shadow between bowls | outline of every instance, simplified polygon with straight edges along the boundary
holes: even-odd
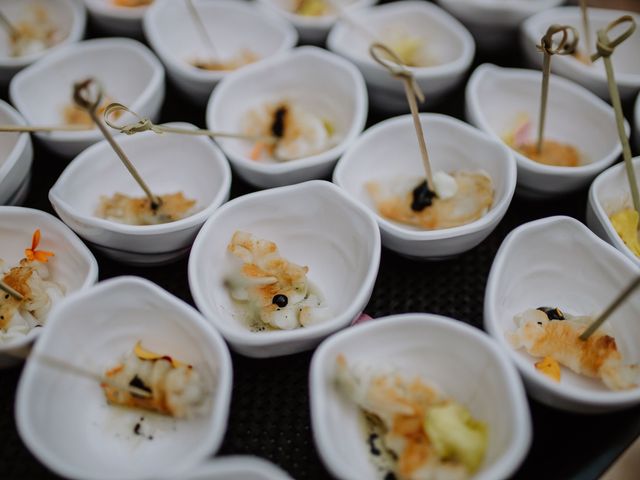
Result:
[[[0,133],[0,205],[15,205],[22,202],[26,196],[29,188],[33,158],[33,149],[31,139],[28,133]],[[0,100],[0,123],[14,125],[25,125],[26,123],[22,116],[6,102]]]

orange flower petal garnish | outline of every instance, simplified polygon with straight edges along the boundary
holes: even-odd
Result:
[[[40,242],[41,237],[41,233],[40,229],[36,229],[33,235],[31,248],[28,248],[24,250],[25,258],[29,261],[36,261],[47,264],[49,257],[55,256],[53,252],[47,251],[42,250],[38,251],[37,248]]]

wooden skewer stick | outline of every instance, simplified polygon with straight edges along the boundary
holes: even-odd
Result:
[[[215,45],[212,40],[204,23],[197,10],[192,0],[186,0],[187,9],[188,9],[191,16],[203,41],[206,45],[209,50],[210,55],[212,60],[218,58],[218,54]]]
[[[161,199],[153,194],[136,169],[122,149],[117,143],[107,128],[98,117],[97,109],[101,102],[103,95],[102,88],[94,78],[89,78],[81,82],[75,83],[73,97],[76,104],[87,111],[96,125],[100,130],[105,138],[131,174],[150,200],[151,209],[155,211],[160,207]],[[92,98],[91,86],[97,87],[97,91]]]
[[[543,73],[541,92],[537,145],[537,152],[541,153],[543,148],[547,106],[548,100],[549,81],[551,70],[551,58],[553,54],[565,55],[574,53],[578,43],[579,37],[577,31],[571,26],[554,24],[549,27],[545,35],[542,37],[541,42],[537,47],[544,55],[542,74]],[[562,37],[559,43],[555,47],[553,43],[553,38],[557,33],[562,33]],[[569,31],[574,35],[570,40],[569,36]]]
[[[0,125],[0,133],[8,133],[15,132],[19,133],[28,132],[26,133],[35,132],[65,132],[88,131],[93,129],[84,126],[74,125],[44,126],[24,125]]]
[[[0,281],[0,289],[2,290],[13,297],[19,301],[23,301],[24,297],[21,293],[17,291],[3,281]]]
[[[370,46],[369,52],[373,59],[389,71],[390,74],[400,79],[404,82],[405,93],[409,104],[418,141],[420,151],[426,176],[427,186],[430,192],[435,192],[433,180],[432,171],[419,114],[417,99],[422,103],[424,100],[424,95],[416,81],[411,71],[404,66],[395,52],[383,44],[379,43],[375,43]],[[391,57],[391,61],[386,59]]]
[[[581,334],[579,338],[584,341],[586,341],[609,317],[640,285],[640,276],[635,278],[605,310],[595,321],[591,323],[587,329]]]
[[[598,58],[602,57],[605,67],[610,95],[615,114],[618,133],[623,150],[623,156],[634,209],[640,213],[640,196],[628,138],[625,129],[623,111],[612,62],[610,58],[617,46],[632,35],[636,28],[635,20],[630,15],[625,15],[612,22],[606,27],[597,32],[597,42],[596,44],[597,52],[591,56],[591,60],[595,62]],[[611,41],[607,34],[617,27],[629,22],[629,27],[616,38]]]
[[[587,0],[580,0],[580,5],[584,36],[585,34],[584,43],[585,47],[588,58],[588,62],[591,63],[591,59],[590,58],[592,54],[591,43],[591,31],[588,13],[588,9]]]

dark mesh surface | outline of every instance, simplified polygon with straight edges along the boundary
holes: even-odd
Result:
[[[331,478],[322,465],[313,443],[309,414],[307,375],[311,352],[281,358],[256,360],[234,355],[234,389],[228,428],[220,454],[254,454],[268,459],[281,466],[297,479],[320,479]],[[566,197],[545,201],[532,201],[515,198],[506,216],[492,235],[478,247],[455,259],[439,262],[415,262],[384,250],[377,283],[366,312],[374,317],[403,312],[429,312],[449,316],[481,328],[485,283],[495,254],[505,235],[516,226],[534,219],[552,215],[569,215],[583,221],[586,202],[586,190]],[[531,400],[534,429],[533,445],[527,459],[513,478],[522,479],[556,478],[561,479],[595,479],[640,433],[640,408],[601,416],[573,415],[547,408]],[[13,412],[15,389],[21,372],[19,367],[0,371],[0,478],[56,478],[40,464],[24,446],[16,431]],[[100,280],[128,273],[148,278],[191,304],[187,281],[187,259],[161,268],[134,268],[114,262],[95,252],[100,266]],[[33,186],[25,205],[53,213],[47,198],[48,190],[65,167],[65,162],[36,144]],[[162,119],[166,121],[182,120],[204,125],[204,106],[193,107],[169,86]],[[459,89],[434,110],[463,118],[464,88]],[[487,61],[508,66],[520,64],[512,52],[500,57],[481,56],[475,64]],[[236,197],[252,189],[235,177],[231,194]],[[373,112],[369,120],[370,124],[380,120],[381,116]],[[626,105],[627,118],[631,119],[631,105]]]

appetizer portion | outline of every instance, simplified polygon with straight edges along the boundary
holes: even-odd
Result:
[[[249,49],[242,49],[238,54],[224,60],[204,59],[195,59],[190,62],[193,66],[201,70],[218,71],[232,71],[259,60],[259,56]]]
[[[64,40],[65,36],[58,27],[50,19],[47,10],[41,6],[33,6],[21,21],[17,21],[14,25],[15,31],[9,34],[9,45],[10,49],[9,54],[13,57],[18,57],[43,51],[51,47]]]
[[[167,355],[158,354],[144,349],[139,340],[132,351],[120,363],[106,371],[105,376],[110,382],[101,385],[107,400],[110,404],[143,409],[178,418],[191,418],[203,415],[209,407],[209,394],[198,372],[190,365],[181,362]],[[129,387],[133,387],[142,392],[147,392],[147,396],[130,392]]]
[[[527,114],[521,114],[516,122],[516,127],[502,138],[506,144],[528,158],[539,163],[552,166],[571,167],[579,166],[585,163],[582,155],[578,149],[574,146],[553,140],[544,140],[540,152],[538,152],[536,141],[531,139],[532,135],[532,123]]]
[[[102,196],[96,213],[98,217],[120,223],[131,225],[153,225],[173,222],[187,217],[194,213],[194,208],[196,204],[196,200],[186,198],[182,192],[160,195],[160,204],[158,208],[153,209],[149,197],[132,197],[121,193],[117,193],[110,197]]]
[[[325,16],[333,13],[333,10],[329,1],[325,0],[294,0],[293,5],[293,13],[303,16],[316,17]]]
[[[313,325],[328,318],[329,312],[324,298],[318,288],[307,279],[308,267],[295,264],[280,256],[277,245],[271,241],[257,238],[249,233],[236,231],[227,248],[236,261],[236,269],[224,279],[233,300],[238,302],[247,316],[247,322],[253,331],[276,330],[289,330]]]
[[[429,53],[427,43],[423,37],[409,33],[403,28],[398,26],[388,27],[381,37],[382,42],[397,55],[404,65],[418,68],[432,66],[437,63],[433,57]]]
[[[560,369],[558,363],[581,375],[601,380],[610,390],[624,390],[638,387],[640,380],[640,365],[628,365],[623,363],[622,356],[617,347],[615,338],[603,326],[583,342],[579,337],[594,319],[588,316],[573,316],[563,312],[558,308],[540,307],[536,309],[530,309],[516,315],[514,319],[517,329],[507,333],[507,340],[515,349],[524,348],[531,356],[543,358],[543,361],[536,363],[536,369],[560,382]]]
[[[395,372],[377,370],[368,365],[348,365],[345,357],[340,354],[337,358],[336,383],[345,396],[362,410],[365,429],[363,441],[367,441],[374,465],[380,471],[380,478],[395,478],[401,480],[443,479],[454,480],[470,478],[482,465],[488,445],[488,429],[485,423],[474,418],[466,407],[443,394],[419,378],[405,378]]]
[[[257,142],[250,154],[251,159],[258,161],[266,158],[280,162],[289,161],[318,154],[331,148],[338,143],[334,125],[330,119],[324,118],[298,104],[284,100],[276,102],[268,102],[247,112],[244,117],[241,128],[242,133],[253,136],[274,136],[277,142],[273,143],[262,141]]]
[[[42,234],[38,228],[33,234],[31,248],[25,249],[25,256],[18,264],[2,275],[2,282],[21,295],[21,300],[0,289],[0,341],[8,341],[25,336],[34,328],[42,327],[53,304],[64,296],[64,288],[53,280],[48,264],[49,258],[55,255],[51,252],[37,249]]]
[[[366,183],[365,187],[380,215],[390,220],[422,229],[431,230],[450,228],[470,223],[481,218],[490,210],[494,200],[494,191],[491,178],[484,172],[455,171],[448,174],[439,170],[433,176],[435,191],[430,191],[425,180],[408,177],[400,177],[382,182],[372,181]]]
[[[624,208],[611,215],[610,220],[619,237],[632,252],[635,256],[640,257],[640,241],[638,231],[640,216],[638,212],[633,208]]]
[[[147,6],[152,4],[154,0],[112,0],[112,2],[115,6],[122,7],[127,7],[131,8]]]

